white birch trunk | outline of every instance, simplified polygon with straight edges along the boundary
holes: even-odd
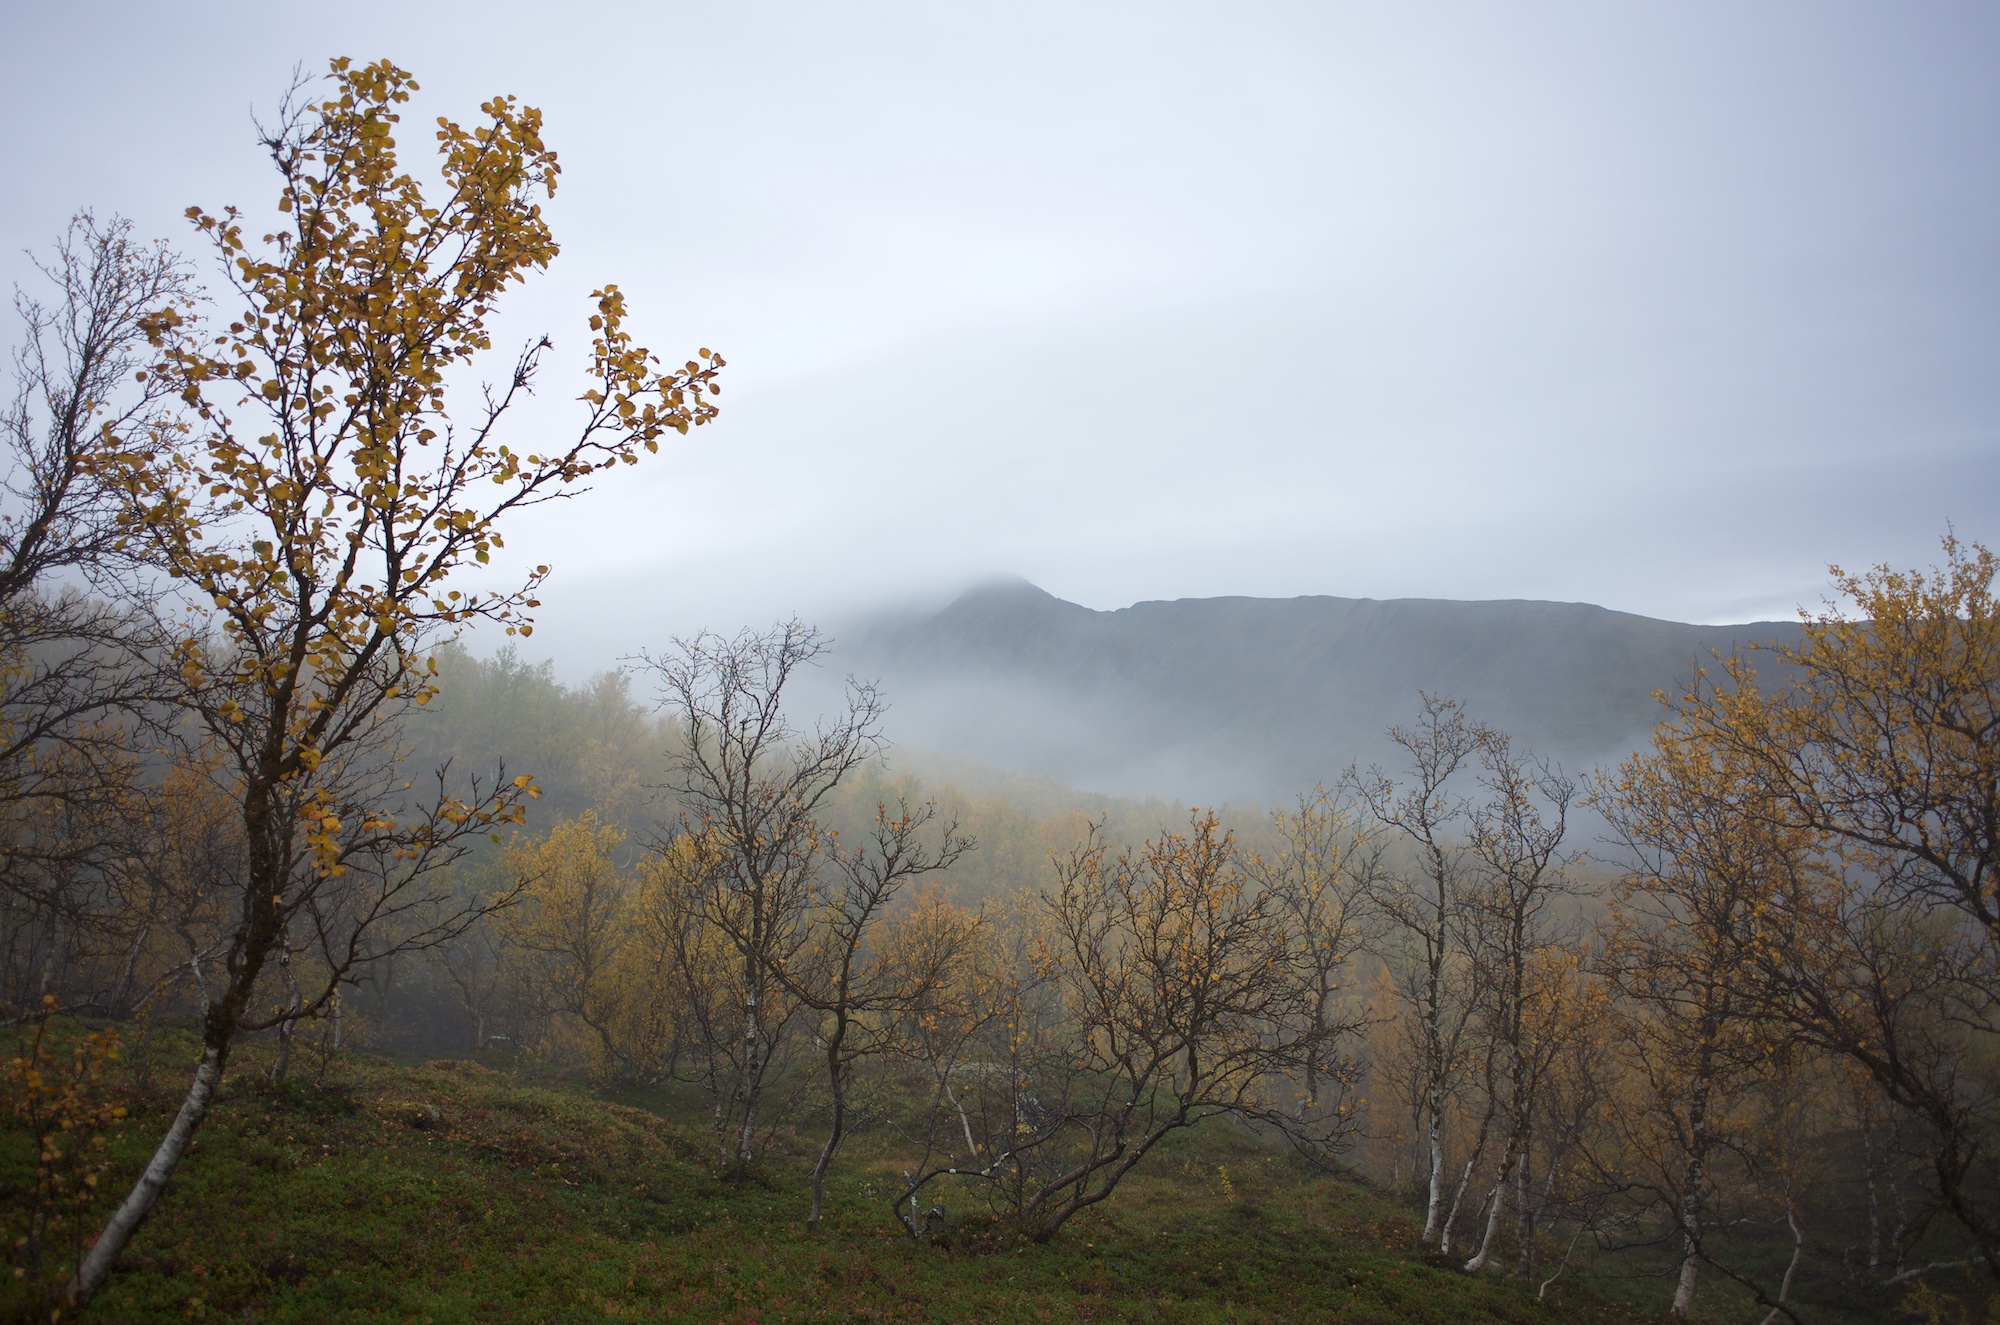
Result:
[[[137,1183],[104,1228],[80,1264],[67,1292],[70,1304],[81,1308],[103,1288],[115,1263],[162,1193],[210,1106],[221,1075],[225,1055],[213,1046],[206,1048],[180,1110]]]
[[[1698,1278],[1699,1262],[1696,1252],[1696,1239],[1692,1234],[1684,1236],[1684,1252],[1670,1309],[1671,1314],[1677,1319],[1684,1319],[1691,1310],[1694,1301]]]
[[[1489,1197],[1488,1215],[1480,1247],[1462,1268],[1467,1273],[1477,1273],[1489,1260],[1505,1204],[1509,1175],[1503,1174],[1495,1184]]]
[[[754,982],[745,994],[744,1064],[741,1086],[743,1113],[737,1139],[736,1155],[739,1162],[749,1164],[754,1160],[756,1112],[760,1093],[762,1065],[761,1059],[760,988]]]
[[[1429,1191],[1426,1220],[1422,1238],[1425,1244],[1434,1243],[1438,1237],[1440,1216],[1443,1202],[1444,1174],[1444,1150],[1438,1109],[1433,1109],[1427,1126],[1427,1137],[1429,1152]]]

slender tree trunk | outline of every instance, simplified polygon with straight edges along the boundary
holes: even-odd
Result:
[[[277,1029],[278,1042],[269,1071],[269,1079],[274,1086],[282,1085],[288,1071],[291,1056],[293,1035],[293,1023],[288,1020],[280,1023]]]
[[[1445,1104],[1445,1081],[1441,1065],[1434,1064],[1427,1087],[1426,1139],[1429,1164],[1429,1188],[1425,1224],[1422,1239],[1427,1246],[1438,1240],[1445,1182],[1444,1165],[1443,1115]]]
[[[165,1188],[211,1104],[228,1057],[228,1037],[223,1037],[220,1044],[210,1043],[206,1047],[181,1108],[137,1183],[105,1226],[81,1262],[67,1292],[70,1305],[81,1308],[100,1292],[120,1255]]]
[[[228,964],[229,977],[221,998],[206,1005],[204,1014],[203,1055],[180,1110],[141,1176],[80,1263],[66,1293],[68,1306],[82,1309],[102,1289],[118,1259],[166,1187],[211,1106],[239,1026],[269,952],[280,942],[280,926],[273,902],[284,874],[284,852],[273,849],[271,827],[274,812],[268,796],[253,785],[245,804],[244,824],[251,847],[244,908]]]
[[[128,1018],[133,1015],[132,1000],[137,965],[145,945],[150,937],[152,925],[142,927],[130,948],[121,975],[117,994],[112,1004],[116,1010],[115,1015],[122,1019]]]
[[[736,1160],[747,1165],[754,1160],[756,1114],[760,1095],[762,1070],[760,1008],[762,990],[760,974],[753,971],[746,982],[743,1042],[744,1065],[739,1087],[742,1113],[736,1144]]]
[[[1480,1248],[1466,1264],[1466,1273],[1473,1276],[1485,1269],[1500,1235],[1500,1218],[1506,1209],[1506,1195],[1509,1187],[1514,1187],[1514,1198],[1522,1216],[1522,1226],[1525,1230],[1528,1211],[1528,1192],[1521,1178],[1528,1169],[1528,1144],[1521,1134],[1524,1129],[1517,1118],[1514,1133],[1506,1145],[1506,1153],[1500,1157],[1500,1173],[1494,1174],[1494,1188],[1486,1214],[1486,1233],[1480,1237]]]
[[[808,1224],[809,1229],[817,1230],[821,1223],[823,1208],[823,1189],[825,1176],[844,1136],[845,1116],[845,1088],[843,1082],[834,1088],[832,1124],[827,1138],[812,1173],[812,1196]]]
[[[847,1026],[847,1016],[843,1010],[836,1013],[836,1027],[827,1044],[827,1064],[833,1107],[829,1133],[812,1173],[812,1196],[807,1228],[817,1230],[822,1220],[824,1178],[844,1137],[845,1119],[846,1070],[842,1057],[842,1048]]]
[[[945,1085],[945,1095],[954,1107],[960,1119],[963,1134],[971,1157],[976,1158],[980,1155],[980,1148],[974,1136],[968,1116],[963,1105],[956,1096],[947,1078]]]
[[[1526,1195],[1532,1178],[1532,1165],[1525,1158],[1521,1168],[1522,1189],[1521,1202],[1523,1214],[1521,1230],[1520,1277],[1525,1281],[1532,1278],[1538,1267],[1539,1215],[1547,1208],[1557,1175],[1557,1165],[1552,1162],[1548,1163],[1540,1194],[1530,1206]]]
[[[1505,1175],[1495,1182],[1488,1199],[1488,1215],[1478,1250],[1462,1267],[1465,1273],[1478,1273],[1488,1261],[1505,1205],[1509,1175]]]
[[[1503,1214],[1509,1187],[1518,1185],[1518,1167],[1522,1161],[1521,1122],[1517,1117],[1508,1140],[1489,1200],[1487,1219],[1479,1248],[1463,1267],[1466,1273],[1478,1273],[1490,1259]]]
[[[1893,1272],[1899,1274],[1903,1272],[1905,1257],[1904,1243],[1910,1220],[1907,1197],[1902,1183],[1898,1176],[1894,1158],[1900,1149],[1900,1127],[1898,1114],[1892,1109],[1888,1114],[1889,1136],[1884,1148],[1885,1160],[1884,1170],[1896,1216],[1896,1222],[1888,1240],[1894,1253]]]
[[[1529,1277],[1533,1270],[1534,1229],[1537,1211],[1530,1201],[1531,1172],[1530,1153],[1524,1153],[1516,1169],[1516,1229],[1518,1256],[1518,1276],[1524,1280]]]
[[[283,1085],[291,1058],[296,1023],[292,1016],[288,1016],[277,1026],[278,1044],[270,1070],[270,1080],[275,1085]],[[293,967],[288,942],[281,941],[279,945],[279,964],[287,987],[288,997],[287,1012],[295,1015],[303,1001]]]
[[[1461,1210],[1463,1197],[1470,1184],[1470,1180],[1477,1163],[1477,1155],[1468,1160],[1454,1189],[1452,1199],[1438,1233],[1438,1249],[1440,1256],[1449,1256],[1457,1217]]]
[[[732,1082],[725,1090],[725,1084],[711,1072],[709,1078],[713,1102],[712,1109],[712,1125],[718,1165],[726,1165],[729,1161],[729,1151],[727,1140],[728,1106],[736,1087]]]
[[[845,1114],[844,1084],[834,1089],[832,1122],[828,1137],[820,1153],[812,1174],[812,1195],[808,1223],[808,1229],[817,1230],[821,1222],[823,1210],[823,1190],[825,1176],[844,1136]]]
[[[1479,1247],[1463,1268],[1468,1273],[1478,1273],[1490,1259],[1504,1211],[1509,1185],[1518,1185],[1520,1166],[1524,1165],[1529,1134],[1532,1092],[1525,1079],[1525,1065],[1519,1049],[1519,1036],[1517,1030],[1515,1044],[1509,1049],[1513,1060],[1509,1071],[1510,1115],[1502,1154],[1490,1196],[1487,1219]],[[1525,1195],[1523,1191],[1520,1205],[1524,1218],[1526,1211]],[[1493,1117],[1497,1110],[1489,1106],[1488,1117]],[[1483,1122],[1481,1136],[1483,1142],[1486,1126]]]
[[[1882,1252],[1882,1218],[1878,1190],[1878,1167],[1876,1162],[1873,1129],[1865,1102],[1859,1101],[1860,1129],[1863,1149],[1864,1173],[1868,1220],[1867,1268],[1872,1279],[1879,1272]]]
[[[1443,863],[1437,860],[1432,868],[1432,881],[1436,889],[1434,935],[1425,935],[1427,969],[1422,1010],[1428,1115],[1427,1125],[1430,1171],[1426,1221],[1422,1239],[1424,1245],[1439,1244],[1441,1251],[1448,1250],[1449,1220],[1440,1228],[1444,1181],[1444,1115],[1451,1072],[1450,1052],[1445,1042],[1443,996],[1448,943],[1446,926],[1448,905]]]
[[[1452,1235],[1472,1175],[1483,1156],[1484,1147],[1488,1140],[1495,1110],[1490,1104],[1476,1135],[1474,1148],[1456,1185],[1448,1212],[1439,1231],[1438,1246],[1440,1255],[1449,1255]]]
[[[1423,1241],[1428,1245],[1437,1242],[1443,1200],[1444,1176],[1444,1155],[1442,1133],[1437,1114],[1433,1112],[1427,1122],[1427,1141],[1429,1160],[1429,1174],[1428,1195]]]
[[[59,921],[52,914],[49,930],[49,942],[43,958],[42,967],[38,983],[38,997],[44,997],[55,991],[56,973],[59,965],[60,935]]]
[[[1139,1164],[1164,1135],[1188,1124],[1184,1120],[1159,1126],[1131,1146],[1122,1159],[1095,1175],[1086,1174],[1081,1177],[1070,1198],[1030,1235],[1038,1243],[1046,1243],[1054,1238],[1067,1220],[1082,1210],[1108,1199],[1123,1177]],[[1040,1203],[1039,1198],[1023,1212],[1031,1215]],[[1061,1190],[1060,1184],[1048,1190]]]
[[[1698,1279],[1700,1223],[1702,1215],[1702,1192],[1706,1182],[1706,1159],[1707,1141],[1706,1116],[1710,1085],[1710,1059],[1704,1047],[1691,1088],[1689,1104],[1689,1154],[1683,1177],[1680,1215],[1683,1232],[1683,1255],[1669,1312],[1677,1319],[1684,1319],[1692,1309]]]
[[[1563,1273],[1578,1241],[1588,1225],[1585,1221],[1580,1220],[1554,1273],[1540,1284],[1536,1296],[1537,1301],[1544,1300],[1547,1290]]]
[[[1794,1251],[1782,1280],[1775,1304],[1759,1325],[1774,1325],[1781,1314],[1785,1314],[1784,1307],[1803,1253],[1803,1235],[1798,1225],[1794,1208],[1788,1199],[1786,1210],[1786,1221],[1794,1237]]]
[[[1691,1310],[1697,1287],[1699,1266],[1696,1235],[1691,1232],[1683,1234],[1683,1255],[1676,1281],[1675,1291],[1670,1306],[1670,1312],[1677,1319],[1684,1319]]]

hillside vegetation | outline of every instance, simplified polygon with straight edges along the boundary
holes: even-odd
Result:
[[[1351,1181],[1334,1179],[1230,1128],[1191,1135],[1059,1243],[1036,1245],[970,1210],[949,1212],[922,1244],[904,1235],[887,1205],[895,1185],[893,1145],[866,1137],[830,1189],[829,1219],[817,1235],[804,1230],[806,1145],[782,1132],[760,1168],[741,1174],[711,1167],[700,1121],[680,1122],[669,1096],[627,1088],[611,1098],[574,1085],[528,1083],[501,1057],[404,1063],[349,1052],[276,1088],[267,1081],[268,1048],[253,1047],[241,1056],[196,1147],[127,1254],[117,1282],[82,1318],[92,1321],[605,1321],[1141,1321],[1578,1322],[1641,1320],[1644,1314],[1566,1274],[1538,1301],[1531,1286],[1467,1277],[1425,1262],[1410,1215]],[[170,1111],[198,1044],[188,1033],[159,1026],[135,1032],[110,1088],[132,1100],[133,1116],[115,1134],[107,1186],[132,1177]],[[16,1189],[29,1169],[26,1136],[13,1126],[5,1134],[4,1181]]]
[[[599,1319],[626,1312],[690,1319],[1295,1319],[1411,1320],[1652,1318],[1666,1304],[1680,1256],[1657,1205],[1617,1192],[1635,1173],[1601,1120],[1569,1121],[1570,1091],[1617,1087],[1618,1031],[1583,1004],[1571,1030],[1556,1025],[1547,1139],[1538,1142],[1537,1266],[1524,1278],[1505,1259],[1476,1277],[1422,1239],[1421,1138],[1407,1121],[1416,1023],[1381,936],[1353,950],[1331,1007],[1349,1022],[1360,1066],[1356,1133],[1319,1160],[1368,1177],[1335,1181],[1294,1156],[1268,1122],[1254,1133],[1219,1117],[1166,1138],[1106,1203],[1086,1209],[1046,1244],[962,1184],[925,1190],[949,1212],[916,1246],[893,1208],[909,1165],[965,1125],[950,1108],[917,1109],[906,1069],[879,1064],[859,1081],[861,1121],[828,1176],[824,1227],[806,1232],[807,1174],[825,1137],[828,1099],[806,1021],[774,1062],[758,1159],[722,1161],[699,1039],[648,1044],[646,1014],[678,1005],[616,958],[641,951],[628,930],[667,801],[658,789],[684,751],[684,735],[618,675],[570,688],[509,650],[486,661],[449,649],[407,763],[478,770],[503,759],[537,768],[545,793],[528,828],[481,844],[454,872],[467,893],[526,885],[521,897],[445,947],[373,964],[299,1044],[285,1085],[270,1085],[271,1037],[246,1044],[213,1120],[98,1311],[100,1319],[162,1319],[200,1310],[253,1318]],[[1809,1254],[1789,1277],[1793,1242],[1757,1201],[1772,1188],[1745,1154],[1713,1260],[1769,1293],[1783,1280],[1799,1320],[1880,1320],[1905,1301],[1953,1320],[1984,1297],[1959,1269],[1879,1288],[1889,1269],[1856,1272],[1868,1238],[1863,1182],[1877,1186],[1905,1265],[1955,1259],[1950,1226],[1921,1216],[1910,1158],[1884,1162],[1873,1112],[1842,1116],[1844,1085],[1803,1063],[1732,1143],[1811,1140],[1785,1162],[1785,1199],[1808,1213]],[[841,835],[864,834],[874,805],[933,798],[979,840],[935,885],[949,903],[1006,928],[1052,887],[1052,868],[1097,822],[1112,839],[1140,849],[1183,809],[1083,793],[959,761],[904,761],[894,753],[853,770],[821,810]],[[167,1022],[124,1022],[129,1056],[115,1076],[134,1113],[116,1129],[101,1187],[120,1191],[168,1121],[194,1042],[168,1026],[196,1010],[166,938],[154,1000]],[[1769,1310],[1721,1272],[1707,1278],[1690,1320],[1750,1322]],[[1305,823],[1235,811],[1246,852],[1280,863]],[[1364,881],[1358,838],[1342,835],[1313,874],[1338,895]],[[1451,1162],[1468,1155],[1480,1093],[1461,1075],[1449,1108]],[[1569,935],[1611,884],[1578,862],[1570,864]],[[10,1131],[9,1208],[20,1214],[27,1136]],[[601,870],[602,905],[570,912],[580,865]],[[76,966],[79,989],[108,988],[118,968]],[[583,923],[566,950],[545,926],[568,914]],[[15,1000],[26,1004],[38,966],[18,962]],[[594,942],[614,960],[579,979]],[[1325,915],[1301,921],[1351,944]],[[611,1014],[609,1050],[588,1019]],[[338,1038],[401,1058],[329,1048]],[[1352,819],[1318,824],[1351,836]]]

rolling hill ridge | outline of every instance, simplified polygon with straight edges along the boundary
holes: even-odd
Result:
[[[900,745],[969,758],[1095,791],[1209,802],[1282,802],[1354,764],[1396,763],[1386,729],[1414,714],[1419,690],[1459,698],[1473,715],[1575,771],[1612,761],[1643,743],[1660,713],[1654,692],[1675,687],[1719,651],[1798,638],[1797,622],[1711,626],[1668,622],[1579,603],[1315,597],[1180,599],[1102,612],[1064,601],[1022,580],[982,584],[934,613],[878,619],[844,635],[836,667],[880,681],[891,703],[888,730]]]

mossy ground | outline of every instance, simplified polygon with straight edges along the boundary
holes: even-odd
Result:
[[[807,1144],[779,1142],[767,1169],[746,1180],[713,1168],[704,1132],[661,1115],[672,1106],[629,1094],[614,1102],[581,1087],[528,1084],[521,1075],[453,1059],[411,1065],[347,1053],[319,1076],[308,1061],[284,1087],[269,1086],[261,1048],[240,1052],[216,1108],[169,1190],[85,1320],[410,1321],[983,1322],[1113,1320],[1173,1322],[1608,1322],[1653,1319],[1653,1313],[1570,1274],[1540,1299],[1502,1274],[1471,1277],[1426,1263],[1410,1215],[1356,1183],[1330,1178],[1225,1126],[1177,1139],[1107,1204],[1077,1218],[1054,1243],[1038,1246],[969,1216],[953,1221],[942,1246],[911,1244],[886,1207],[899,1161],[863,1138],[831,1182],[829,1220],[819,1234],[805,1230]],[[122,1191],[163,1129],[194,1042],[184,1033],[157,1028],[129,1047],[122,1071],[137,1106],[117,1136],[111,1188]],[[17,1184],[29,1153],[18,1129],[5,1136],[6,1179]]]

